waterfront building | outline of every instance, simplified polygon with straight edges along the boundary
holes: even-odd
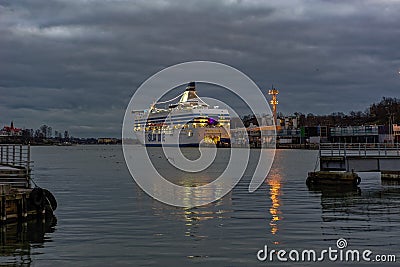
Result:
[[[332,127],[330,129],[330,141],[334,143],[379,143],[379,127],[376,125],[369,125],[367,126],[354,126]]]
[[[14,125],[13,121],[12,121],[10,126],[4,126],[0,131],[0,137],[5,137],[18,136],[22,136],[22,129],[18,128],[15,128]]]
[[[394,140],[396,143],[400,143],[400,125],[394,124],[393,125],[393,130]]]

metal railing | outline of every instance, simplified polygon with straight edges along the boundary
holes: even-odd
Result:
[[[398,157],[400,156],[400,143],[338,143],[321,143],[319,149],[319,153],[320,157],[323,156],[345,156],[343,157],[352,156],[375,157],[395,156]]]
[[[0,165],[4,165],[13,167],[18,168],[26,168],[27,171],[30,171],[32,162],[31,163],[30,145],[10,144],[0,144]]]

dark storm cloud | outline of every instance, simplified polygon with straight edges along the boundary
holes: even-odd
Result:
[[[237,68],[247,74],[263,89],[268,89],[272,83],[281,90],[279,110],[285,113],[297,112],[329,113],[338,111],[363,110],[373,101],[377,101],[383,96],[399,96],[400,37],[399,22],[400,3],[395,1],[198,1],[37,1],[0,1],[0,122],[4,124],[14,119],[19,126],[36,127],[44,123],[51,125],[56,129],[70,129],[73,135],[84,136],[119,135],[124,111],[134,90],[148,77],[167,66],[186,61],[197,60],[208,60],[222,62]]]

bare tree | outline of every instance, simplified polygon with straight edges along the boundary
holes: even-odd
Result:
[[[48,130],[48,126],[46,125],[42,125],[41,127],[40,125],[40,130],[44,138],[47,138]]]

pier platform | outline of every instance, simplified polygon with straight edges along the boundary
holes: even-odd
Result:
[[[29,186],[29,175],[27,169],[23,168],[17,168],[9,166],[0,165],[0,184],[8,184],[14,186],[12,187],[24,188],[28,188]]]
[[[32,163],[30,157],[30,145],[25,145],[5,144],[7,145],[0,144],[0,184],[7,184],[13,187],[24,188],[30,188],[30,178]]]
[[[29,220],[34,217],[52,215],[54,211],[57,207],[57,203],[55,198],[48,190],[37,187],[31,188],[31,171],[32,163],[30,157],[30,145],[16,145],[14,144],[6,145],[0,144],[0,224],[4,224],[12,222]]]
[[[11,185],[0,184],[0,224],[4,224],[12,222],[22,221],[26,221],[33,218],[53,216],[53,211],[57,208],[57,204],[53,195],[47,190],[40,188],[19,188],[11,187]]]
[[[372,172],[381,172],[384,179],[387,176],[395,179],[400,178],[400,146],[398,143],[394,144],[371,144],[367,143],[363,144],[334,144],[329,143],[325,144],[320,144],[319,152],[320,166],[321,171]]]

